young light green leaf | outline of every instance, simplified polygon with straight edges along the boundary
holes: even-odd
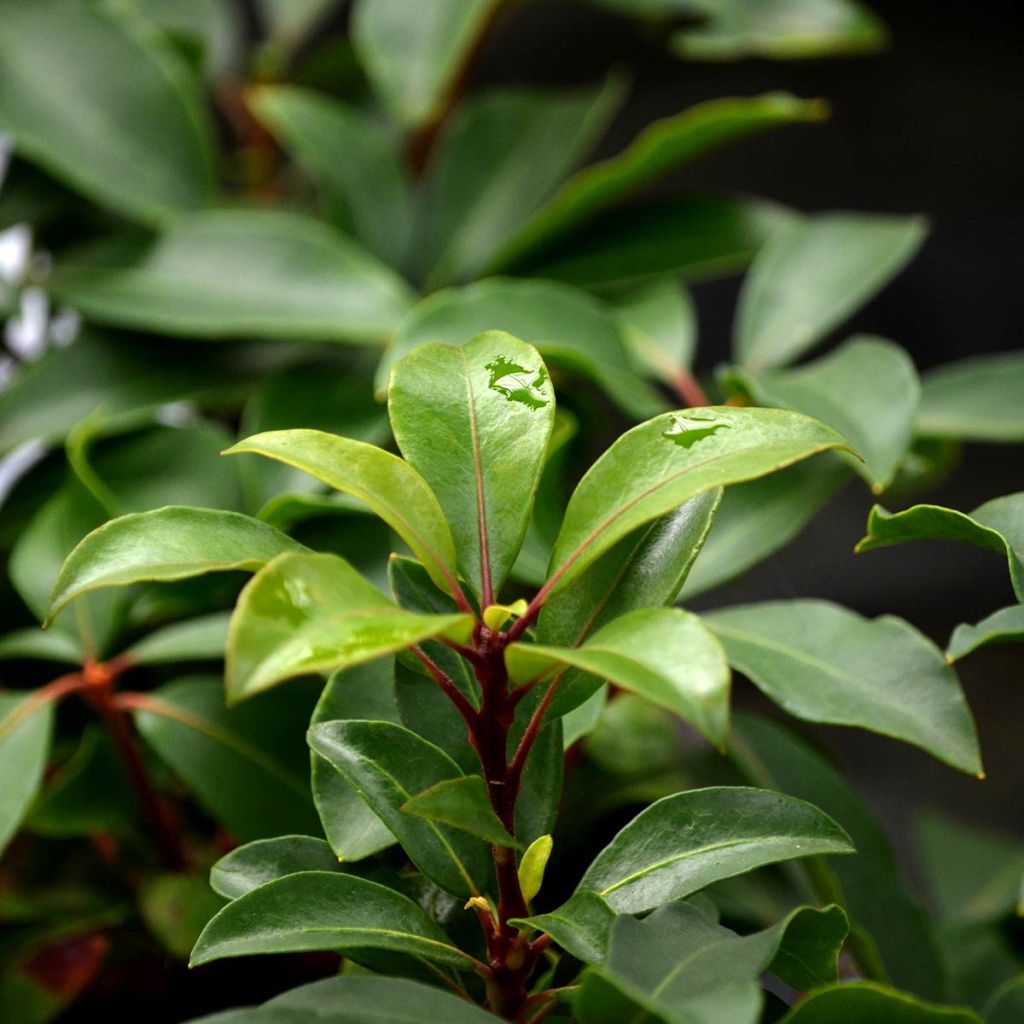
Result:
[[[341,952],[373,949],[406,954],[458,969],[472,969],[473,958],[459,950],[416,903],[393,889],[347,874],[305,870],[267,883],[230,902],[206,926],[192,951],[192,967],[223,958],[256,954],[326,950]]]
[[[332,487],[364,502],[405,541],[425,566],[433,579],[446,593],[453,594],[456,584],[456,559],[453,539],[442,509],[430,487],[416,471],[400,458],[375,446],[315,430],[295,429],[261,433],[242,441],[227,451],[231,454],[251,452],[279,461],[308,473]]]
[[[439,118],[450,91],[477,43],[499,10],[499,0],[433,0],[429,3],[409,5],[401,0],[357,0],[352,16],[352,38],[361,61],[381,98],[395,120],[409,127],[430,123]]]
[[[867,535],[857,544],[856,551],[861,552],[904,542],[929,539],[960,541],[1002,554],[1007,558],[1011,582],[1019,600],[1024,601],[1024,492],[994,499],[980,506],[969,514],[935,505],[918,505],[894,514],[876,505],[870,511]]]
[[[779,125],[821,120],[828,110],[820,101],[804,101],[785,93],[770,93],[753,97],[714,99],[650,124],[623,151],[610,158],[587,167],[572,177],[521,227],[490,264],[491,271],[518,263],[558,237],[647,183],[726,144]]]
[[[861,981],[824,988],[812,993],[782,1019],[780,1024],[833,1024],[840,1020],[845,1024],[963,1024],[981,1024],[981,1019],[972,1010],[926,1003],[912,996],[873,982]]]
[[[124,13],[105,5],[68,4],[58,0],[4,0],[0,8],[4,31],[0,40],[0,130],[14,136],[19,152],[87,196],[130,217],[151,223],[206,205],[215,191],[212,134],[205,108],[188,67],[171,48],[161,44]]]
[[[523,854],[518,867],[518,874],[520,886],[524,899],[528,903],[532,902],[542,887],[545,870],[553,848],[553,839],[551,835],[543,835],[534,840]]]
[[[1006,643],[1024,643],[1024,605],[1013,605],[996,612],[975,624],[962,623],[955,628],[946,651],[946,659],[951,663],[959,660],[983,646]]]
[[[920,387],[913,364],[903,349],[886,340],[860,336],[847,342],[833,353],[795,370],[767,372],[759,376],[741,375],[742,382],[759,404],[789,408],[820,420],[837,430],[864,460],[850,460],[854,469],[868,481],[874,493],[880,493],[891,485],[900,465],[910,448],[920,392]]]
[[[223,657],[226,645],[230,613],[218,612],[160,628],[133,645],[124,652],[124,656],[133,664],[154,665],[196,660],[218,660]]]
[[[492,807],[485,781],[480,775],[468,775],[457,778],[443,780],[416,794],[400,807],[402,812],[457,828],[489,843],[516,848],[518,843],[503,827]]]
[[[383,722],[337,721],[315,725],[309,732],[309,746],[344,776],[397,838],[410,858],[424,874],[446,891],[465,897],[487,891],[490,874],[489,851],[486,845],[461,831],[404,813],[400,810],[414,795],[438,783],[464,777],[457,765],[441,750],[400,726]]]
[[[440,636],[460,642],[468,640],[474,620],[467,614],[420,616],[398,608],[342,558],[331,554],[287,553],[264,566],[243,589],[231,619],[226,656],[226,689],[229,702],[239,701],[287,679],[306,674],[330,672],[363,663]]]
[[[462,104],[442,131],[429,170],[427,185],[431,200],[425,227],[424,256],[431,261],[427,281],[433,288],[480,272],[520,226],[555,190],[593,146],[624,99],[623,81],[612,75],[603,86],[568,93],[530,89],[510,89],[480,93]],[[509,325],[492,322],[485,327],[509,329]]]
[[[803,462],[760,479],[727,488],[714,519],[714,525],[683,585],[679,596],[685,602],[743,573],[792,541],[816,514],[851,477],[850,471],[839,458],[826,457]]]
[[[605,962],[612,927],[616,919],[616,913],[600,896],[585,890],[577,890],[568,901],[549,913],[511,921],[516,926],[528,925],[549,935],[559,946],[584,963],[599,964]]]
[[[1024,440],[1024,404],[1019,400],[1024,388],[1024,352],[1013,352],[1003,354],[975,356],[941,366],[923,375],[921,403],[916,425],[919,433],[927,436],[979,442],[1016,442]]]
[[[777,235],[761,250],[744,282],[737,315],[734,344],[736,360],[754,372],[792,362],[868,300],[906,265],[923,243],[927,227],[921,219],[854,214],[828,214],[807,218]]]
[[[858,726],[915,744],[954,767],[976,774],[982,770],[973,720],[956,676],[934,644],[903,620],[886,615],[871,621],[830,602],[803,599],[738,606],[709,614],[704,620],[724,645],[730,663],[791,714],[812,721]]]
[[[300,738],[313,706],[312,694],[299,689],[282,690],[233,709],[225,708],[221,680],[211,677],[191,677],[171,682],[146,695],[136,704],[135,721],[148,746],[185,782],[208,812],[235,836],[244,841],[291,833],[316,833],[317,819],[309,794],[307,754]]]
[[[12,692],[0,692],[0,773],[6,782],[0,789],[0,853],[4,849],[16,831],[29,808],[41,784],[49,752],[53,720],[53,706],[51,701],[41,699],[37,696]]]
[[[499,592],[523,543],[554,420],[555,401],[547,370],[537,350],[505,332],[490,331],[459,347],[441,344],[419,346],[393,368],[388,393],[389,413],[397,444],[410,465],[421,474],[440,502],[454,539],[459,568],[477,594],[490,604]],[[437,426],[443,425],[443,439],[438,439]]]
[[[304,551],[303,546],[267,524],[238,513],[172,506],[148,512],[129,514],[109,522],[88,534],[69,554],[57,578],[50,596],[48,622],[73,599],[100,588],[131,585],[138,582],[179,580],[211,572],[258,569],[283,551]]]
[[[702,732],[718,748],[725,747],[728,730],[729,668],[721,646],[696,615],[673,608],[634,610],[606,624],[576,649],[529,644],[513,644],[507,649],[506,657],[511,679],[520,684],[572,667],[622,687],[674,712]]]
[[[93,322],[169,335],[213,339],[242,337],[365,343],[382,342],[408,308],[411,294],[396,274],[334,229],[297,213],[237,208],[179,217],[141,254],[128,258],[66,260],[57,267],[48,284],[56,295],[83,312]]]
[[[342,870],[327,841],[303,835],[286,835],[250,842],[237,848],[219,859],[210,870],[210,887],[226,899],[233,900],[268,882],[304,871],[338,872]]]
[[[547,281],[493,278],[464,287],[441,290],[420,302],[403,321],[381,362],[377,377],[377,390],[384,392],[391,368],[415,347],[432,341],[458,346],[496,325],[535,346],[551,364],[595,381],[622,409],[639,418],[663,410],[665,404],[635,372],[619,326],[607,308],[594,297],[571,287]]]
[[[372,118],[357,109],[314,91],[288,85],[259,86],[246,97],[256,116],[270,129],[293,159],[315,179],[332,222],[362,242],[367,249],[390,266],[404,265],[412,227],[411,187],[401,161],[401,137],[394,126]]]
[[[718,787],[680,793],[657,801],[632,820],[595,859],[579,884],[579,890],[598,894],[618,913],[641,913],[689,895],[721,879],[732,877],[771,863],[821,854],[851,853],[854,849],[846,833],[827,815],[803,801],[764,790],[735,787]]]
[[[575,580],[590,564],[628,533],[676,508],[697,495],[721,486],[764,476],[824,450],[844,446],[843,439],[830,428],[803,415],[781,410],[712,407],[661,415],[624,433],[587,472],[571,497],[552,557],[549,580],[543,591],[546,598]]]

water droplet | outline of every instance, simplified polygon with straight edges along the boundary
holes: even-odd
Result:
[[[681,447],[689,449],[702,440],[713,435],[722,430],[727,430],[731,428],[731,423],[715,419],[714,415],[704,415],[696,413],[684,415],[673,415],[671,426],[661,435]]]
[[[490,371],[489,388],[512,402],[517,402],[535,410],[545,406],[550,402],[541,389],[547,380],[547,370],[542,364],[536,371],[532,371],[502,356],[492,362],[485,365],[485,369]]]

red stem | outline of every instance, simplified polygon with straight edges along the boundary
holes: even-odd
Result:
[[[710,404],[709,398],[693,374],[686,370],[680,369],[672,381],[673,386],[682,401],[689,407],[702,407]]]

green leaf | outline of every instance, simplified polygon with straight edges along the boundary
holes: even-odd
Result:
[[[281,143],[287,152],[316,182],[332,223],[362,242],[368,250],[390,266],[402,266],[406,260],[412,225],[411,186],[401,161],[400,136],[395,128],[325,95],[290,85],[259,86],[246,97],[252,110]]]
[[[468,775],[457,778],[444,780],[418,793],[401,806],[400,810],[408,814],[457,828],[489,843],[518,848],[518,843],[505,829],[492,808],[486,783],[480,775]]]
[[[850,472],[839,458],[826,457],[798,464],[761,479],[727,488],[714,520],[714,525],[682,587],[680,598],[687,601],[742,574],[793,540],[819,511],[849,479]]]
[[[493,278],[464,287],[441,290],[420,302],[401,323],[379,367],[377,378],[378,391],[385,390],[391,368],[415,347],[433,341],[457,346],[496,326],[534,345],[553,366],[586,377],[600,386],[621,408],[635,416],[648,416],[664,408],[664,403],[636,373],[624,343],[623,332],[609,310],[595,298],[573,288],[547,281]]]
[[[219,612],[160,628],[128,648],[123,654],[132,664],[155,665],[194,660],[218,660],[222,658],[226,646],[230,614]]]
[[[588,287],[597,287],[634,282],[669,273],[693,280],[732,274],[744,267],[774,233],[793,222],[794,215],[781,206],[762,200],[709,195],[699,195],[650,200],[607,212],[542,253],[525,268],[533,275]]]
[[[459,347],[441,344],[420,346],[400,361],[391,372],[388,395],[389,413],[397,444],[410,465],[421,474],[438,499],[454,538],[459,568],[477,594],[489,604],[500,591],[523,542],[554,420],[554,397],[547,370],[536,349],[501,331],[490,331]]]
[[[617,915],[601,897],[585,890],[578,890],[568,901],[549,913],[511,921],[516,926],[529,925],[549,935],[559,946],[584,963],[599,964],[605,961],[612,926]]]
[[[241,12],[216,0],[131,0],[129,7],[136,9],[148,20],[156,24],[175,41],[183,40],[201,50],[203,71],[208,79],[218,80],[238,69],[242,35]]]
[[[1024,605],[1013,605],[998,611],[973,625],[964,623],[957,626],[952,634],[946,652],[946,659],[951,663],[956,661],[984,646],[1006,643],[1024,643]]]
[[[268,525],[238,513],[171,506],[149,512],[129,514],[109,522],[88,534],[69,554],[53,586],[49,604],[49,621],[73,599],[100,588],[129,585],[137,582],[179,580],[211,572],[235,570],[255,570],[282,552],[303,550],[302,546]]]
[[[717,99],[701,103],[677,114],[649,124],[621,153],[583,169],[566,182],[517,232],[491,263],[490,269],[499,269],[516,263],[640,187],[728,143],[779,125],[821,120],[828,110],[820,101],[805,101],[781,92],[752,97]]]
[[[935,505],[917,505],[895,514],[875,505],[869,515],[867,535],[857,544],[856,551],[861,552],[908,541],[925,540],[949,540],[962,542],[1006,555],[1011,581],[1018,599],[1024,602],[1024,492],[994,499],[980,506],[969,514]]]
[[[673,608],[634,610],[606,624],[576,649],[516,643],[507,649],[506,658],[511,679],[520,685],[570,666],[622,687],[672,711],[693,725],[721,750],[725,745],[728,731],[729,669],[721,646],[696,615]]]
[[[423,563],[434,580],[447,593],[454,593],[456,562],[454,544],[440,504],[427,483],[412,467],[396,456],[372,445],[314,430],[296,429],[257,434],[238,443],[228,453],[257,453],[307,472],[335,489],[363,501],[404,540]]]
[[[1016,1024],[1024,1015],[1024,976],[1018,976],[1008,980],[995,992],[986,1006],[984,1017],[987,1024]]]
[[[107,258],[71,257],[57,266],[48,284],[53,293],[82,312],[87,320],[122,328],[204,339],[250,338],[379,343],[391,332],[409,305],[410,293],[395,273],[332,228],[297,213],[236,208],[179,217],[142,252],[126,260],[122,253]]]
[[[473,968],[473,958],[455,947],[440,928],[409,898],[382,885],[342,873],[306,871],[269,882],[228,903],[206,926],[192,953],[192,967],[222,958],[256,954],[326,950],[341,952],[373,949],[410,955],[459,969]]]
[[[927,227],[921,219],[859,214],[827,214],[805,219],[777,235],[761,250],[744,283],[739,302],[734,337],[736,360],[755,372],[793,361],[869,300],[907,264],[923,243]]]
[[[325,759],[311,751],[313,796],[325,834],[337,858],[343,862],[359,861],[395,844],[395,837],[346,778]],[[334,674],[325,687],[310,721],[311,726],[344,719],[352,719],[397,722],[393,659],[385,658]]]
[[[923,1002],[911,996],[875,983],[861,981],[834,986],[812,993],[782,1019],[781,1024],[833,1024],[840,1020],[845,1024],[945,1024],[981,1024],[981,1019],[970,1009],[947,1007]]]
[[[0,789],[0,852],[4,849],[16,831],[27,812],[41,784],[49,752],[53,720],[53,707],[51,702],[30,694],[25,695],[9,691],[0,693],[0,773],[6,781]]]
[[[301,737],[311,712],[312,694],[294,689],[279,691],[234,709],[225,708],[221,680],[210,677],[192,677],[173,681],[146,695],[136,704],[135,720],[140,732],[151,748],[191,789],[208,812],[238,838],[245,841],[282,834],[317,832],[317,821],[309,793],[307,756]]]
[[[463,772],[443,751],[400,726],[383,722],[340,721],[319,724],[309,731],[310,746],[345,777],[397,838],[410,858],[425,875],[448,892],[467,897],[487,890],[490,876],[489,850],[484,844],[460,831],[403,813],[401,809],[413,796],[438,783],[463,777]]]
[[[595,144],[624,98],[623,82],[613,75],[600,87],[568,92],[518,88],[485,92],[471,97],[458,108],[439,136],[429,169],[427,184],[430,205],[425,225],[424,256],[430,260],[428,283],[432,288],[481,272],[505,243],[552,194]],[[486,326],[508,329],[507,325],[491,323]]]
[[[139,894],[139,913],[146,925],[163,947],[175,957],[181,959],[187,958],[194,944],[208,922],[223,906],[224,900],[211,890],[205,878],[189,874],[177,873],[159,875],[149,879],[143,885]]]
[[[83,194],[126,215],[147,222],[162,222],[173,214],[207,205],[215,188],[212,137],[206,109],[190,71],[175,53],[130,17],[122,16],[109,6],[48,0],[3,0],[0,14],[5,30],[0,41],[0,130],[13,136],[18,151]]]
[[[252,578],[241,593],[231,620],[226,657],[226,689],[229,702],[240,701],[287,679],[306,674],[325,673],[356,665],[439,636],[465,643],[474,625],[470,614],[419,616],[396,607],[344,559],[331,554],[287,553],[270,562]]]
[[[719,787],[676,794],[657,801],[631,821],[595,859],[581,880],[579,890],[595,893],[619,913],[640,913],[684,897],[720,880],[772,863],[819,854],[854,852],[848,836],[832,819],[806,802],[764,790],[734,787]]]
[[[874,493],[880,493],[891,485],[913,439],[913,425],[921,390],[913,364],[903,349],[885,340],[862,336],[850,340],[834,352],[809,364],[790,371],[770,371],[756,377],[743,374],[741,379],[759,404],[789,408],[820,420],[839,432],[864,461],[849,459],[850,463],[870,484]]]
[[[31,627],[13,631],[0,638],[0,659],[36,659],[80,666],[82,658],[82,652],[77,641],[68,633],[53,631],[46,631],[40,628]]]
[[[904,620],[887,615],[871,621],[830,602],[802,599],[739,606],[710,614],[704,620],[723,643],[730,663],[788,712],[806,720],[858,726],[914,744],[956,768],[976,774],[982,769],[973,720],[956,676],[938,649]]]
[[[336,6],[337,0],[257,0],[257,7],[269,32],[271,42],[275,47],[279,47],[287,54],[299,47],[307,35],[326,15],[332,7]]]
[[[588,471],[571,497],[552,557],[547,594],[556,593],[578,577],[592,562],[630,532],[680,506],[689,499],[714,488],[760,477],[827,449],[843,446],[843,439],[831,429],[800,414],[779,410],[712,407],[660,415],[623,434]]]
[[[352,38],[361,61],[382,100],[396,121],[411,127],[433,122],[440,117],[454,84],[477,43],[498,11],[498,0],[434,0],[427,4],[409,6],[401,0],[357,0],[352,17]]]
[[[520,887],[525,901],[529,904],[536,897],[542,887],[545,870],[553,848],[553,837],[549,835],[544,835],[532,842],[522,856],[518,868],[518,875]]]
[[[210,887],[225,899],[233,900],[264,884],[299,872],[314,871],[328,872],[341,870],[338,860],[326,841],[303,835],[287,835],[250,842],[221,857],[212,867],[210,873]]]
[[[1024,353],[1013,352],[1002,354],[977,356],[944,365],[923,375],[921,405],[916,424],[918,432],[926,436],[981,442],[1016,442],[1024,440],[1024,411],[1020,398],[1024,385]]]

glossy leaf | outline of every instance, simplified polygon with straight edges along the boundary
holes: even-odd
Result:
[[[439,117],[454,82],[498,7],[498,0],[436,0],[411,7],[401,0],[357,0],[352,17],[352,37],[361,61],[384,103],[394,119],[408,127],[428,123]]]
[[[561,947],[584,963],[599,964],[605,962],[612,927],[616,918],[616,913],[600,896],[585,890],[577,890],[567,902],[550,912],[511,922],[517,925],[525,924],[538,929],[548,935]]]
[[[723,643],[730,663],[791,714],[813,721],[860,726],[916,745],[964,772],[980,773],[981,763],[974,723],[957,678],[935,645],[903,620],[887,615],[871,621],[829,602],[803,599],[739,606],[710,614],[704,619]]]
[[[339,952],[374,949],[414,956],[459,969],[472,968],[472,958],[457,949],[421,908],[404,895],[376,883],[341,873],[306,871],[266,883],[229,903],[207,924],[192,953],[191,965],[195,966],[223,958],[263,953],[333,950]]]
[[[171,682],[144,696],[135,713],[135,721],[146,742],[187,785],[211,815],[242,841],[283,834],[317,832],[317,818],[309,796],[307,755],[302,742],[302,733],[311,711],[312,695],[294,689],[270,694],[236,709],[225,709],[221,680],[211,677],[192,677]]]
[[[340,871],[339,863],[327,841],[303,835],[287,835],[249,842],[221,857],[210,870],[210,885],[215,892],[227,899],[233,900],[268,882],[294,874],[307,871]]]
[[[304,471],[339,491],[363,501],[403,539],[424,564],[433,579],[445,592],[452,593],[456,573],[454,544],[441,507],[426,481],[409,465],[394,455],[372,445],[314,430],[296,429],[263,433],[246,439],[229,449],[229,453],[256,453]]]
[[[522,684],[572,667],[626,689],[668,709],[696,727],[719,748],[725,747],[728,729],[729,670],[723,649],[697,617],[680,609],[661,608],[634,610],[606,624],[575,649],[528,644],[514,644],[505,653],[512,681]]]
[[[1016,442],[1024,440],[1024,411],[1020,398],[1024,383],[1024,352],[1007,353],[972,357],[943,365],[923,375],[921,405],[917,420],[917,431],[926,436],[982,442]]]
[[[405,262],[412,220],[410,183],[401,162],[400,137],[394,128],[332,98],[293,85],[260,86],[247,97],[255,114],[277,138],[292,158],[316,181],[331,221],[341,229],[349,232],[379,258],[391,266],[401,266]]]
[[[0,14],[5,30],[0,41],[0,131],[12,134],[21,153],[90,198],[134,218],[153,223],[208,204],[214,191],[212,136],[206,112],[189,69],[170,48],[162,45],[126,15],[108,7],[55,0],[4,0]]]
[[[393,367],[388,392],[389,413],[397,444],[410,465],[421,474],[438,499],[453,535],[460,569],[476,593],[490,602],[499,592],[523,543],[554,419],[554,396],[547,370],[536,349],[503,332],[490,331],[459,347],[448,345],[422,345]]]
[[[311,751],[313,796],[325,834],[336,857],[342,862],[359,861],[395,844],[395,837],[348,780],[325,759]],[[310,721],[311,726],[346,719],[398,722],[394,682],[394,661],[384,658],[333,675],[324,689]]]
[[[518,845],[501,824],[491,805],[486,783],[480,775],[468,775],[457,778],[444,780],[416,794],[399,808],[405,813],[459,829],[489,843],[513,847]]]
[[[448,892],[467,897],[487,890],[490,870],[488,847],[460,831],[403,813],[401,809],[413,796],[438,783],[463,777],[463,772],[444,752],[400,726],[383,722],[340,721],[323,723],[312,728],[308,736],[311,747],[347,779],[400,842],[410,858],[424,874]]]
[[[229,619],[229,613],[214,613],[209,615],[163,627],[150,634],[127,649],[124,654],[133,664],[154,665],[196,660],[218,660],[223,657],[226,644]]]
[[[291,677],[344,669],[441,636],[460,642],[467,641],[474,621],[466,614],[419,616],[396,607],[345,560],[330,554],[290,553],[274,559],[255,575],[242,591],[231,620],[226,657],[226,690],[229,701],[240,701]]]
[[[934,505],[918,505],[895,514],[888,512],[879,506],[873,507],[869,516],[867,536],[858,543],[856,550],[861,552],[908,541],[932,539],[960,541],[1002,554],[1007,558],[1011,581],[1019,600],[1024,601],[1024,492],[997,498],[983,504],[969,514]]]
[[[49,283],[52,291],[95,323],[177,336],[213,339],[258,337],[276,339],[369,343],[383,341],[404,313],[411,299],[404,283],[390,270],[337,231],[303,215],[281,211],[236,209],[214,211],[177,218],[146,250],[130,259],[66,260],[58,265]]]
[[[573,176],[522,226],[492,262],[491,270],[514,264],[573,227],[585,221],[638,188],[726,144],[779,125],[820,120],[827,111],[819,101],[804,101],[785,93],[770,93],[752,97],[717,99],[698,104],[678,114],[650,123],[625,150],[606,160],[591,165]]]
[[[839,432],[864,461],[850,459],[853,468],[867,480],[876,494],[890,486],[911,445],[920,389],[913,364],[903,349],[885,340],[858,336],[823,358],[793,370],[768,372],[757,377],[745,377],[744,382],[759,404],[789,408],[820,420]]]
[[[0,693],[0,771],[6,783],[0,789],[0,852],[5,847],[19,826],[40,786],[48,757],[53,721],[53,703],[28,695],[10,691]]]
[[[237,513],[170,506],[149,512],[128,514],[103,525],[86,536],[68,556],[53,587],[49,604],[49,620],[73,599],[100,588],[129,585],[137,582],[179,580],[211,572],[257,569],[282,552],[303,550],[302,545],[262,522]]]
[[[981,1019],[971,1010],[925,1003],[909,995],[874,983],[861,981],[825,988],[811,994],[783,1018],[781,1024],[832,1024],[839,1019],[845,1024],[915,1024],[981,1024]]]
[[[996,612],[975,624],[964,623],[957,626],[950,639],[946,652],[947,662],[955,662],[984,646],[1007,643],[1024,643],[1024,605],[1013,605]]]
[[[755,372],[793,361],[877,293],[912,258],[924,240],[926,228],[922,219],[854,214],[829,214],[808,218],[775,236],[758,256],[743,284],[734,333],[734,349],[737,360]]]
[[[441,133],[429,169],[427,184],[430,206],[425,226],[424,254],[431,259],[427,284],[435,287],[482,271],[502,245],[519,229],[525,219],[541,206],[591,149],[623,100],[622,81],[612,76],[602,87],[569,92],[509,89],[481,93],[462,103]],[[488,328],[510,329],[508,325],[491,323]]]
[[[843,439],[828,427],[799,414],[778,410],[711,407],[698,410],[663,414],[623,434],[588,471],[571,497],[552,557],[548,593],[555,593],[574,580],[596,559],[634,529],[673,510],[692,497],[717,487],[760,477],[822,451],[844,445]]]
[[[631,821],[595,859],[582,878],[578,889],[597,894],[619,913],[640,913],[684,897],[720,880],[772,863],[819,854],[854,852],[848,836],[832,819],[806,802],[764,790],[720,787],[681,793],[657,801]]]
[[[384,391],[391,368],[415,347],[432,341],[458,346],[496,325],[535,346],[550,364],[593,380],[623,409],[635,416],[649,416],[665,407],[660,399],[634,371],[619,324],[599,301],[573,288],[546,281],[493,278],[458,289],[445,289],[426,298],[402,321],[378,371],[377,388]]]

